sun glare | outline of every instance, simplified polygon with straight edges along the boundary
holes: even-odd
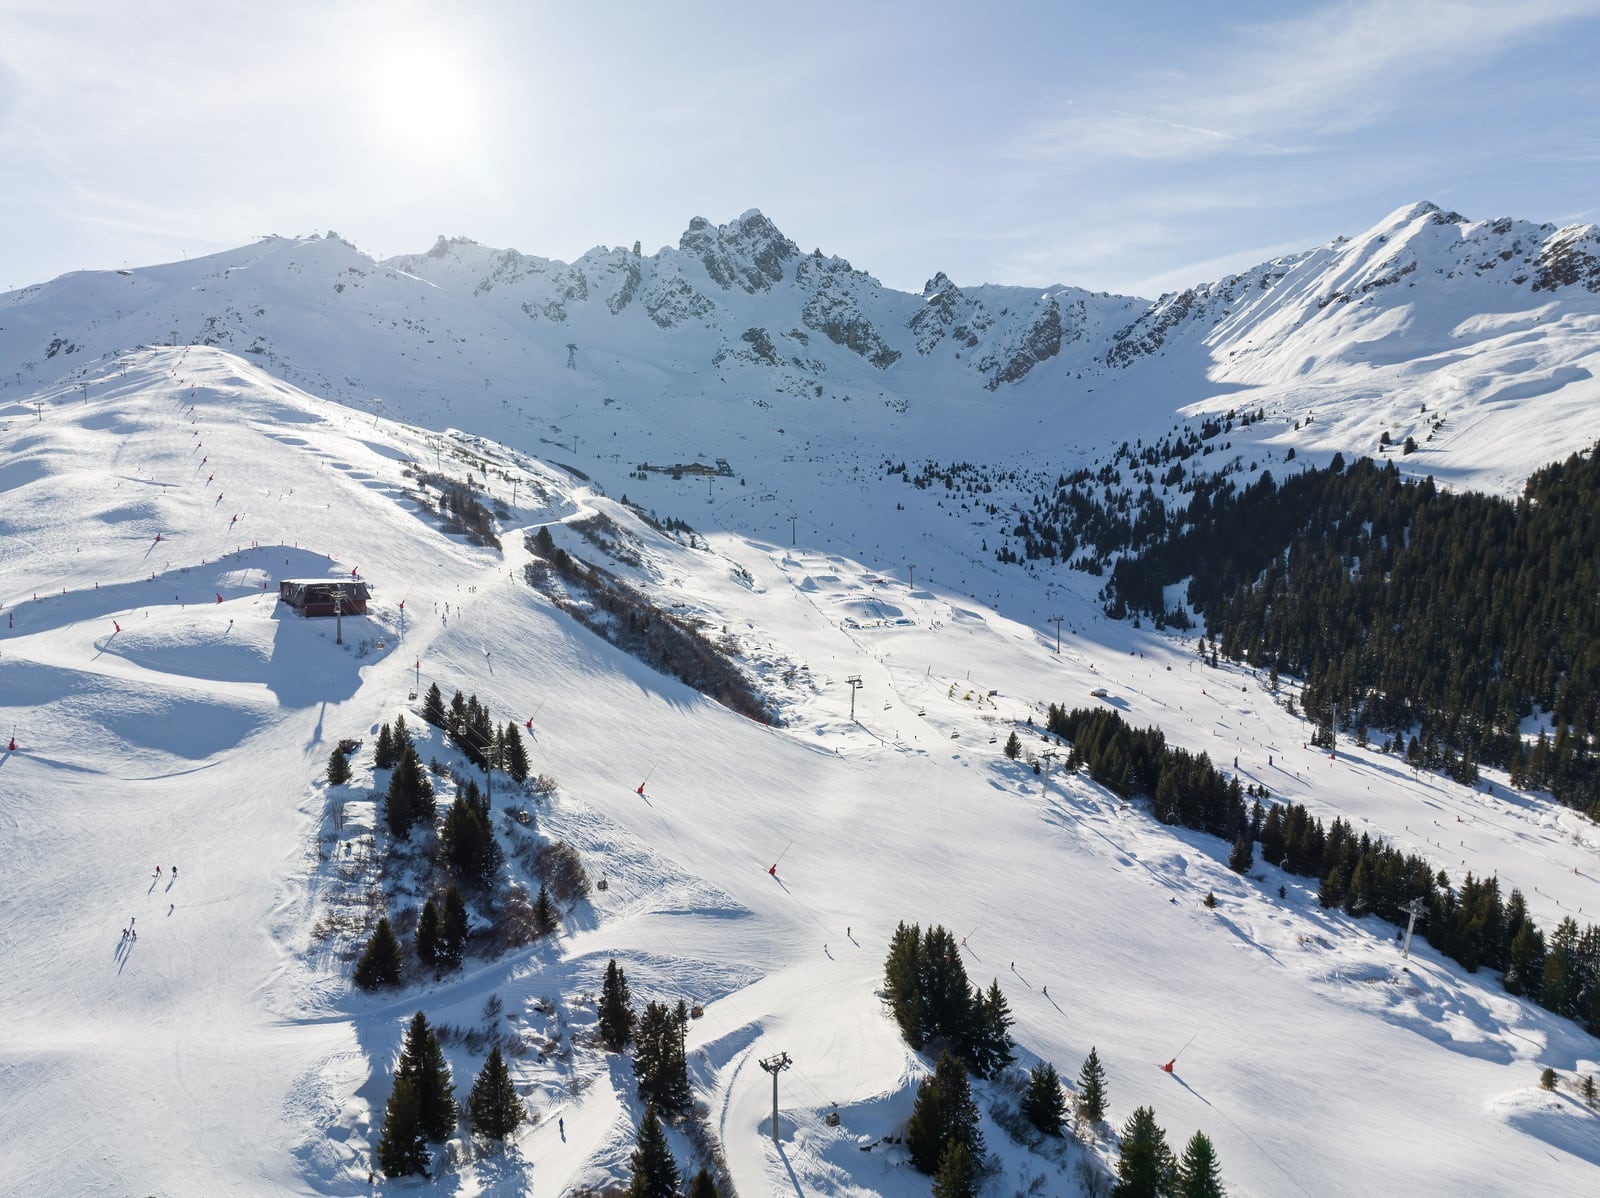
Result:
[[[436,161],[456,158],[480,140],[483,114],[477,100],[477,83],[447,45],[402,44],[389,47],[375,56],[368,71],[368,92],[377,129],[383,140],[396,150]]]

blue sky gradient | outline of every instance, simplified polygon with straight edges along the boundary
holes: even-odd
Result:
[[[1600,0],[1406,0],[1400,3],[818,3],[780,8],[739,3],[370,3],[12,0],[0,12],[0,289],[20,287],[72,270],[137,266],[225,249],[267,234],[334,230],[376,256],[425,250],[439,233],[569,260],[595,244],[672,245],[694,214],[721,223],[757,206],[803,247],[842,255],[890,285],[914,291],[938,269],[961,283],[1065,284],[1152,296],[1366,228],[1400,205],[1426,198],[1477,219],[1508,215],[1560,224],[1593,220],[1600,209]]]

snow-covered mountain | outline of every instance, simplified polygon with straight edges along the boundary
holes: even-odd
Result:
[[[564,1194],[623,1178],[640,1111],[627,1066],[592,1043],[593,996],[608,959],[625,965],[635,996],[702,1006],[688,1036],[696,1098],[739,1193],[927,1194],[898,1144],[926,1063],[902,1044],[877,995],[888,937],[901,919],[965,935],[969,975],[1006,991],[1023,1065],[1049,1059],[1069,1082],[1092,1045],[1110,1072],[1112,1128],[1147,1103],[1176,1147],[1201,1128],[1216,1142],[1231,1194],[1518,1194],[1531,1183],[1580,1192],[1600,1177],[1600,1117],[1537,1079],[1600,1071],[1593,1037],[1420,946],[1401,961],[1389,925],[1319,907],[1314,885],[1265,865],[1240,878],[1220,841],[1158,824],[1082,776],[1050,772],[1038,730],[1046,704],[1102,702],[1325,818],[1337,815],[1454,873],[1496,873],[1545,926],[1600,910],[1593,826],[1490,770],[1494,795],[1396,769],[1391,757],[1349,746],[1335,765],[1305,745],[1305,727],[1247,670],[1197,662],[1191,645],[1100,616],[1094,577],[996,564],[1009,503],[1104,450],[1234,406],[1268,416],[1216,439],[1219,467],[1375,451],[1381,431],[1421,443],[1402,468],[1499,491],[1600,436],[1592,361],[1600,347],[1592,231],[1467,222],[1418,206],[1364,234],[1156,304],[1071,290],[961,286],[936,274],[921,296],[890,291],[837,259],[804,254],[755,212],[721,228],[695,221],[676,250],[596,250],[570,265],[444,240],[427,254],[375,263],[338,238],[274,239],[199,262],[72,276],[0,298],[0,1003],[0,1074],[7,1082],[0,1188],[12,1193],[364,1193],[402,1029],[416,1009],[464,1031],[447,1048],[461,1096],[496,1040],[538,1121],[500,1158],[451,1142],[420,1192]],[[608,888],[565,905],[559,934],[381,996],[351,991],[349,962],[382,902],[401,924],[424,897],[415,875],[384,863],[373,733],[403,710],[446,804],[474,771],[417,713],[429,683],[473,694],[525,732],[534,769],[558,783],[547,800],[495,783],[508,881],[538,885],[528,836],[562,840]],[[526,579],[539,528],[721,644],[770,703],[771,727],[734,713],[613,647]],[[978,1087],[995,1193],[1076,1194],[1116,1153],[1110,1130],[1040,1153],[1004,1130],[1010,1090]],[[276,603],[275,580],[354,572],[375,587],[371,612],[334,627]],[[496,515],[501,551],[440,527],[434,476],[472,481]],[[883,467],[902,460],[981,464],[985,482],[920,488]],[[351,785],[326,782],[328,755],[342,737],[364,738]],[[767,1057],[789,1053],[774,1147]],[[674,1131],[680,1164],[699,1150]]]

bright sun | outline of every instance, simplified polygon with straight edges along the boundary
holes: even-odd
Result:
[[[368,92],[379,132],[394,148],[431,160],[455,157],[480,140],[483,114],[477,101],[477,82],[453,54],[449,45],[397,44],[376,55],[368,69]]]

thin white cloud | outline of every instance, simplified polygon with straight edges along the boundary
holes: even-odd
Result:
[[[1406,0],[1361,0],[1328,5],[1291,19],[1237,29],[1223,46],[1198,48],[1189,69],[1165,69],[1130,88],[1142,98],[1137,112],[1129,111],[1125,92],[1073,101],[1023,131],[1013,146],[1019,157],[1034,160],[1146,159],[1185,160],[1228,154],[1276,154],[1294,151],[1308,141],[1365,128],[1394,112],[1438,80],[1467,73],[1492,59],[1514,53],[1520,40],[1576,18],[1600,15],[1598,0]]]

